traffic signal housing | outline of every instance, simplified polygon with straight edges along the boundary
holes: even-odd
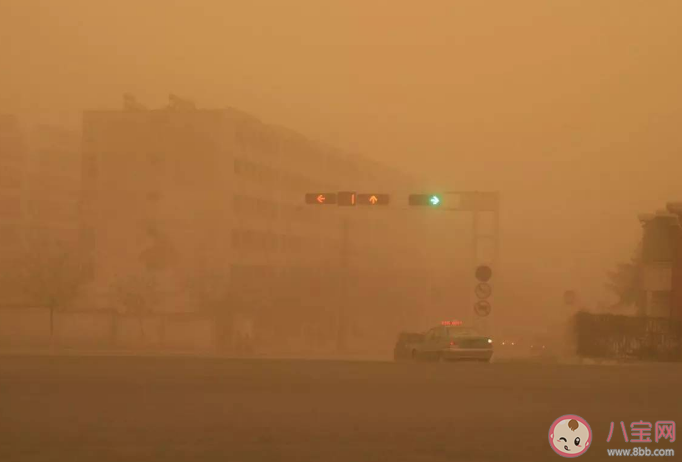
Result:
[[[338,192],[337,197],[337,205],[342,206],[356,206],[356,192],[342,191],[342,192]]]
[[[305,204],[324,205],[333,205],[337,204],[337,193],[309,193],[305,195]]]
[[[390,201],[390,197],[389,194],[380,194],[377,193],[373,194],[357,194],[357,205],[367,205],[371,206],[382,205],[388,205]]]
[[[442,204],[442,195],[438,194],[411,194],[408,198],[408,202],[410,206],[424,206],[437,207]]]

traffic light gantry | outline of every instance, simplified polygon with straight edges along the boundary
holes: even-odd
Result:
[[[468,212],[499,212],[499,193],[495,192],[459,191],[461,192],[447,192],[408,194],[408,206],[418,206],[434,209]],[[305,203],[315,205],[360,206],[385,206],[394,204],[390,195],[383,193],[357,193],[353,191],[342,191],[338,192],[322,192],[305,194]]]

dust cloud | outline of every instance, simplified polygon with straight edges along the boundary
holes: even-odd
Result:
[[[661,208],[667,201],[681,198],[682,134],[682,63],[682,3],[675,1],[639,2],[539,1],[455,2],[440,0],[419,3],[360,0],[325,2],[311,0],[231,2],[216,0],[121,0],[116,2],[0,0],[0,112],[16,115],[24,126],[47,124],[81,131],[82,110],[119,108],[121,95],[130,92],[149,107],[163,107],[169,91],[192,98],[200,108],[237,107],[267,122],[285,126],[348,152],[356,152],[420,176],[423,190],[494,190],[502,192],[502,239],[499,275],[505,298],[495,308],[502,323],[543,324],[551,320],[565,290],[575,290],[588,307],[613,301],[604,288],[607,270],[628,259],[640,236],[636,214]],[[463,216],[435,225],[454,230],[444,248],[455,260],[470,240],[468,217]]]

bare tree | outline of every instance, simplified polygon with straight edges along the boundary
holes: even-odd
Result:
[[[231,346],[235,335],[234,331],[235,313],[233,309],[234,300],[232,295],[229,270],[218,268],[214,268],[204,262],[197,265],[184,276],[184,289],[190,304],[194,307],[194,311],[207,315],[212,319],[215,338],[218,346],[222,348]]]
[[[90,279],[91,271],[90,262],[80,251],[77,245],[61,242],[44,237],[30,235],[26,237],[18,256],[6,273],[5,283],[10,285],[24,299],[35,305],[44,306],[50,308],[51,328],[52,333],[54,311],[63,309],[67,306],[77,297],[82,286]]]
[[[229,299],[229,275],[225,273],[215,270],[201,269],[191,273],[186,277],[185,284],[185,289],[191,302],[197,307],[199,312],[206,312],[213,313],[222,305],[226,304]]]
[[[178,255],[174,245],[166,234],[161,231],[156,223],[150,223],[146,229],[146,233],[151,243],[139,254],[139,259],[148,271],[153,272],[162,271],[174,266],[178,263]]]
[[[144,316],[154,310],[159,301],[159,292],[154,278],[146,275],[131,275],[115,283],[112,288],[112,294],[115,302],[123,306],[126,312],[138,317],[140,332],[143,339],[145,337],[144,324]]]

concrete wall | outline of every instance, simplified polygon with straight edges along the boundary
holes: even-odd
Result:
[[[89,350],[128,350],[149,349],[187,351],[205,351],[213,349],[215,344],[214,323],[212,319],[193,314],[173,314],[138,316],[121,315],[114,312],[88,311],[57,311],[53,313],[52,330],[50,324],[50,310],[46,308],[18,308],[6,309],[0,308],[0,348],[13,349],[49,347]]]
[[[0,346],[9,346],[38,347],[50,345],[50,317],[49,310],[42,308],[22,308],[18,309],[0,309]]]

